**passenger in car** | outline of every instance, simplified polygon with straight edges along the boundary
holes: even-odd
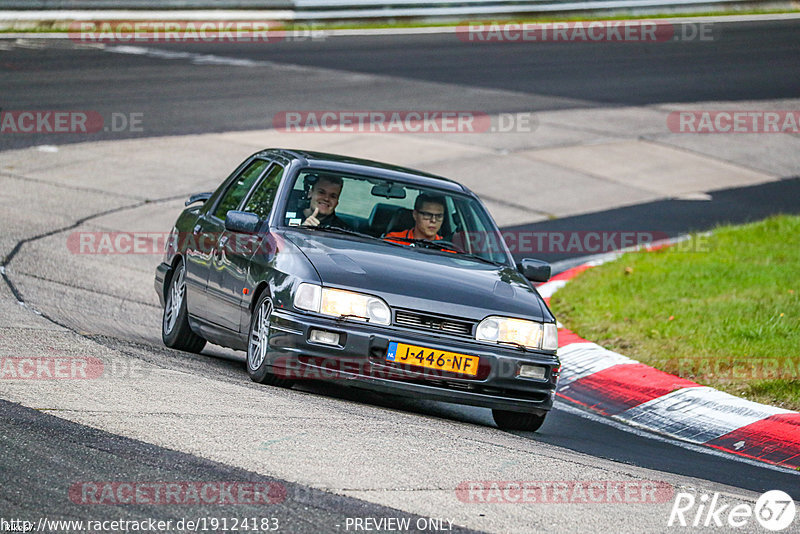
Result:
[[[441,240],[442,236],[437,233],[442,228],[445,212],[445,202],[444,197],[422,193],[416,198],[414,209],[412,215],[415,222],[415,227],[406,230],[390,232],[385,235],[384,239],[398,243],[404,243],[405,241],[390,239],[393,238],[435,240]]]
[[[304,219],[301,225],[308,226],[335,227],[349,229],[349,226],[335,214],[335,209],[338,204],[343,185],[343,181],[340,177],[327,175],[323,175],[318,178],[309,191],[309,207],[303,210]]]

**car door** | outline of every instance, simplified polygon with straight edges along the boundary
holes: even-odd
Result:
[[[249,263],[254,252],[259,253],[266,252],[270,247],[261,247],[262,236],[232,233],[224,230],[224,220],[212,258],[212,265],[209,272],[208,287],[208,310],[211,321],[230,330],[240,331],[241,308],[244,297],[243,290],[246,286]],[[265,173],[260,173],[261,177],[256,186],[249,189],[247,194],[235,208],[254,213],[264,220],[268,219],[279,183],[285,171],[281,165],[273,163]]]
[[[218,201],[199,217],[193,229],[192,242],[195,249],[191,252],[187,251],[188,265],[187,270],[189,275],[203,290],[201,295],[196,295],[191,312],[194,316],[219,324],[210,304],[212,300],[209,295],[208,283],[215,266],[215,254],[224,231],[224,220],[228,211],[237,209],[262,174],[268,168],[270,161],[260,158],[255,158],[244,166],[219,197]]]

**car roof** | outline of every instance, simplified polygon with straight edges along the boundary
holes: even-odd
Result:
[[[443,189],[461,193],[473,194],[469,189],[453,180],[443,177],[413,169],[376,161],[341,155],[298,149],[269,148],[261,151],[256,155],[271,156],[279,156],[297,161],[302,164],[325,170],[356,174],[366,174],[388,179],[392,179],[418,185]]]

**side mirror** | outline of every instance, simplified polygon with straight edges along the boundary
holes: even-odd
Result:
[[[535,259],[526,258],[516,265],[518,270],[526,279],[535,282],[546,282],[550,279],[551,273],[551,267],[549,263]]]
[[[261,219],[254,213],[232,210],[227,212],[225,223],[225,229],[228,231],[237,233],[252,234],[256,233],[261,223]]]
[[[191,195],[189,199],[185,202],[185,206],[188,206],[194,203],[199,202],[204,202],[208,200],[212,196],[213,192],[202,192],[204,193],[199,193]]]

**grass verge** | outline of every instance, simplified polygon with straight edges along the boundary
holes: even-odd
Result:
[[[695,236],[686,243],[653,252],[634,252],[581,274],[553,296],[550,307],[565,326],[584,338],[664,371],[752,400],[800,411],[800,217],[780,215],[749,225],[719,227],[709,236]]]

